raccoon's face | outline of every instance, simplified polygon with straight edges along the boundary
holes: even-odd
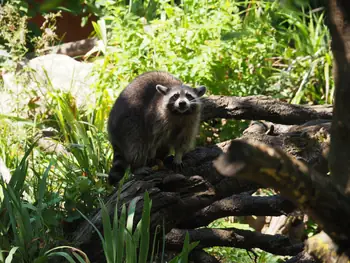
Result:
[[[163,95],[163,100],[164,104],[172,113],[177,114],[190,114],[200,108],[201,102],[199,98],[205,94],[206,90],[206,86],[201,86],[197,88],[192,88],[188,86],[184,85],[180,86],[167,87],[160,85],[156,86],[157,91]]]

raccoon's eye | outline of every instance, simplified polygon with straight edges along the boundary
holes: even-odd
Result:
[[[177,100],[178,99],[180,95],[176,93],[176,95],[175,93],[172,97],[172,99]]]
[[[191,100],[195,99],[194,98],[191,94],[187,93],[186,94],[186,98],[191,101]]]

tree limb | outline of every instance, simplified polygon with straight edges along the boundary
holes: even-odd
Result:
[[[203,248],[215,246],[235,247],[245,249],[259,248],[265,251],[278,255],[295,255],[302,251],[304,246],[302,243],[296,244],[292,244],[289,239],[290,238],[280,235],[267,235],[252,231],[233,228],[222,229],[216,228],[203,228],[192,230],[173,229],[166,235],[166,245],[171,249],[181,249],[185,238],[186,232],[188,232],[190,237],[190,242],[200,241],[198,248]]]
[[[281,194],[293,202],[313,218],[337,243],[341,248],[348,249],[348,244],[350,244],[350,226],[347,219],[350,217],[350,199],[342,194],[334,185],[329,178],[320,174],[303,163],[289,156],[279,149],[275,149],[264,144],[258,143],[248,143],[236,140],[232,142],[227,153],[220,156],[214,163],[214,165],[220,173],[226,176],[235,176],[257,182],[267,187],[272,187],[281,192]]]
[[[340,251],[338,247],[325,232],[322,231],[314,236],[313,236],[306,241],[306,245],[305,250],[308,254],[312,255],[315,258],[323,262],[331,262],[348,263],[350,260],[349,256],[347,256],[341,249]],[[334,253],[334,251],[336,251],[339,253]]]
[[[42,54],[63,54],[72,57],[76,57],[85,55],[88,52],[92,49],[97,46],[98,42],[98,38],[87,38],[89,39],[85,39],[77,41],[69,42],[39,50]],[[31,58],[35,56],[35,53],[29,53],[25,56],[28,58]]]
[[[264,120],[284,124],[302,124],[308,121],[318,119],[325,119],[332,120],[332,106],[330,105],[315,106],[291,104],[265,96],[248,96],[244,97],[224,96],[215,96],[213,95],[203,99],[203,111],[202,120],[207,120],[217,118],[255,120]]]
[[[277,195],[273,196],[261,196],[239,195],[235,195],[222,199],[213,203],[209,206],[202,209],[196,213],[184,222],[177,226],[182,229],[197,228],[202,226],[206,226],[213,221],[219,218],[230,216],[242,216],[246,215],[265,216],[277,216],[290,213],[294,211],[295,207],[291,202]]]

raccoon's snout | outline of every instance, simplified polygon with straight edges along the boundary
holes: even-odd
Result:
[[[177,101],[175,105],[177,109],[178,112],[182,113],[186,112],[189,108],[189,103],[185,100],[181,100]]]
[[[179,107],[180,109],[184,109],[187,108],[187,103],[184,101],[180,101],[179,103]]]

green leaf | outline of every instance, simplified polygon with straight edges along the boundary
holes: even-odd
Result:
[[[116,262],[118,263],[122,263],[124,261],[122,261],[124,254],[124,243],[126,232],[125,230],[126,226],[126,208],[125,204],[123,204],[121,213],[119,221],[119,225],[114,225],[115,229],[118,226],[117,238],[113,241],[117,244],[115,244],[117,253],[117,258]]]
[[[18,249],[20,247],[13,247],[9,252],[9,253],[5,260],[5,263],[11,263],[13,259],[13,257],[15,253]]]
[[[63,257],[70,263],[75,263],[75,261],[68,253],[64,252],[53,252],[48,255],[49,258],[59,256],[59,257]]]
[[[101,212],[103,229],[104,233],[104,243],[103,241],[104,248],[104,252],[108,263],[112,263],[114,261],[114,257],[113,240],[112,229],[110,220],[108,210],[104,203],[100,200]]]
[[[152,203],[152,202],[149,197],[149,195],[147,191],[145,191],[144,198],[144,204],[141,222],[141,226],[140,235],[141,236],[140,245],[139,258],[138,263],[146,263],[149,249],[149,243],[150,235],[149,231],[150,223],[150,214]]]

